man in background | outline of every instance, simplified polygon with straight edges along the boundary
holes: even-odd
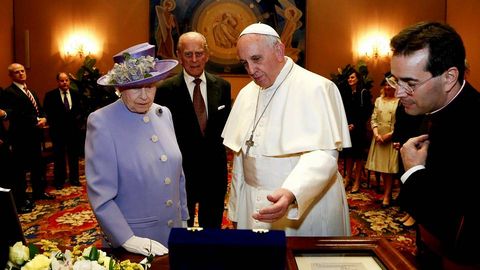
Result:
[[[41,153],[41,145],[43,137],[43,129],[46,123],[45,114],[36,93],[27,87],[27,75],[24,66],[18,63],[13,63],[8,66],[8,73],[13,83],[3,91],[2,99],[5,105],[5,109],[9,123],[8,136],[12,147],[13,167],[13,171],[17,187],[16,201],[20,203],[20,212],[27,212],[34,207],[29,201],[26,193],[27,185],[26,174],[30,171],[30,180],[34,200],[54,199],[54,196],[45,192],[46,182],[42,175],[43,169],[43,165]]]
[[[68,168],[70,185],[80,186],[79,177],[79,158],[83,144],[81,141],[82,135],[82,126],[85,124],[84,111],[82,107],[81,95],[76,91],[70,89],[70,80],[68,76],[65,72],[61,72],[56,75],[56,79],[58,87],[46,93],[44,101],[44,108],[46,113],[49,126],[49,130],[52,141],[54,160],[54,184],[57,189],[62,189],[67,177],[67,165],[66,158],[68,161]]]
[[[177,48],[177,53],[179,60],[183,67],[183,71],[171,78],[164,81],[159,87],[156,93],[155,103],[167,106],[172,112],[176,135],[182,154],[184,171],[186,178],[186,186],[188,207],[191,218],[188,222],[188,226],[194,226],[195,207],[198,203],[198,220],[199,226],[207,228],[220,228],[222,223],[226,190],[227,190],[227,163],[226,150],[222,143],[221,133],[231,108],[231,88],[230,83],[218,76],[205,72],[205,65],[209,59],[209,49],[205,38],[202,34],[195,32],[188,32],[180,36]]]
[[[386,81],[396,89],[396,95],[409,115],[425,115],[428,122],[428,133],[409,139],[400,149],[405,172],[400,179],[403,183],[400,200],[400,205],[415,218],[418,224],[417,237],[418,256],[421,268],[430,269],[480,269],[478,258],[480,254],[480,235],[478,231],[480,224],[478,216],[480,204],[477,199],[480,183],[477,169],[480,159],[476,153],[480,153],[480,129],[476,126],[480,115],[480,93],[464,80],[466,54],[463,42],[459,34],[451,27],[445,24],[434,22],[421,22],[406,28],[392,38],[391,43],[393,54],[391,61],[391,76]]]

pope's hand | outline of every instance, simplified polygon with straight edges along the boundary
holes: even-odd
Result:
[[[271,204],[262,208],[256,213],[252,215],[253,218],[259,221],[270,223],[272,223],[282,218],[287,212],[290,204],[295,201],[295,197],[292,192],[283,188],[275,190],[272,194],[267,195],[267,199],[271,202]]]
[[[127,240],[122,246],[124,248],[128,251],[134,253],[141,254],[147,256],[151,254],[156,255],[163,255],[168,253],[168,249],[157,241],[149,239],[150,238],[145,238],[134,236],[133,236]]]

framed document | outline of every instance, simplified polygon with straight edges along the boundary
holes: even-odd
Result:
[[[307,269],[311,270],[324,269],[349,269],[354,270],[387,269],[416,269],[416,267],[409,261],[384,238],[337,237],[287,237],[287,265],[289,270],[300,270]]]

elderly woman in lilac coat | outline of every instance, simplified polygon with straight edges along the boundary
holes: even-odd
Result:
[[[107,241],[111,247],[122,247],[131,252],[146,255],[162,255],[168,253],[167,243],[171,227],[184,227],[189,218],[185,187],[185,179],[182,168],[182,158],[175,136],[171,113],[167,108],[153,103],[157,84],[177,64],[177,60],[159,60],[153,58],[154,47],[146,42],[130,48],[114,56],[115,66],[109,73],[98,80],[99,85],[111,85],[121,92],[121,99],[92,113],[88,118],[85,151],[87,187],[89,201]]]

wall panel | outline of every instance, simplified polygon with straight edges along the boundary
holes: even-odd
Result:
[[[61,70],[73,72],[79,68],[80,61],[63,61],[58,52],[58,38],[73,30],[86,28],[96,33],[103,45],[103,53],[98,59],[98,66],[102,72],[106,72],[112,65],[112,55],[125,47],[148,40],[148,17],[149,1],[144,0],[140,1],[120,0],[113,1],[103,0],[86,0],[82,1],[66,0],[39,1],[21,0],[0,0],[15,6],[15,32],[14,47],[16,52],[15,61],[24,62],[24,33],[28,28],[30,35],[30,55],[29,84],[43,96],[44,92],[55,86],[54,75]],[[307,22],[306,44],[307,48],[307,68],[326,77],[347,64],[356,62],[357,57],[353,51],[356,42],[364,32],[374,29],[384,29],[393,35],[405,26],[421,20],[447,21],[459,29],[464,38],[472,67],[471,82],[480,88],[477,64],[480,58],[475,50],[479,45],[479,34],[469,28],[476,25],[475,15],[479,13],[480,1],[466,0],[471,8],[465,9],[466,4],[461,0],[403,0],[395,1],[373,0],[337,0],[333,1],[317,0],[307,0],[306,16]],[[389,70],[389,60],[380,60],[367,63],[375,83],[374,93],[378,93],[378,85],[384,72]],[[233,97],[249,81],[249,77],[225,76],[233,84]],[[0,52],[0,62],[4,67],[10,55]],[[0,34],[0,41],[4,40],[8,43],[8,32]],[[8,81],[0,71],[0,81],[4,86]]]

